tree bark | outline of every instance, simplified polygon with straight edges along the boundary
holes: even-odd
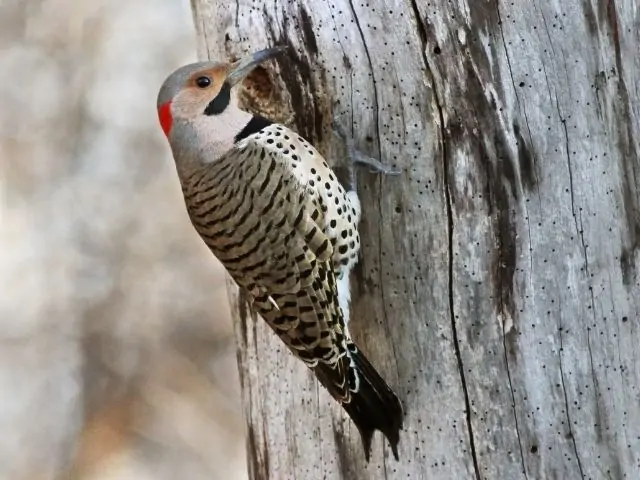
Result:
[[[222,60],[276,44],[290,45],[291,54],[264,68],[273,90],[249,89],[245,104],[286,117],[334,163],[339,154],[339,140],[328,133],[332,118],[351,128],[357,147],[403,171],[397,178],[358,171],[358,187],[363,207],[361,262],[353,277],[352,335],[400,397],[407,410],[398,463],[376,433],[372,462],[366,465],[357,430],[300,362],[295,361],[263,323],[252,316],[232,285],[251,478],[573,479],[640,478],[640,329],[640,159],[640,37],[639,9],[635,1],[609,0],[510,2],[491,0],[367,2],[313,2],[192,0],[200,42],[200,57]]]

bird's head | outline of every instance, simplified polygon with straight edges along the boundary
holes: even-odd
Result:
[[[233,63],[207,62],[199,62],[186,65],[176,70],[166,78],[158,94],[157,103],[158,114],[161,126],[165,134],[170,140],[175,125],[181,123],[198,123],[198,120],[204,121],[221,135],[225,129],[231,130],[237,128],[242,112],[238,109],[235,93],[231,91],[259,64],[276,56],[284,51],[286,47],[276,47],[256,52]]]

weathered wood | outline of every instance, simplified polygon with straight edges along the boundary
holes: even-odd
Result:
[[[202,57],[225,58],[275,44],[292,45],[292,54],[278,61],[272,80],[283,101],[282,112],[294,111],[294,126],[335,160],[337,139],[327,134],[332,115],[351,128],[358,147],[403,170],[401,177],[382,177],[359,171],[359,189],[363,203],[362,262],[354,277],[353,334],[402,399],[408,412],[397,463],[376,435],[372,462],[366,466],[356,429],[302,365],[295,361],[230,288],[238,326],[239,356],[252,478],[427,478],[431,479],[640,478],[640,358],[638,354],[640,309],[640,67],[640,8],[634,0],[582,0],[518,2],[476,0],[438,1],[309,2],[193,0]]]

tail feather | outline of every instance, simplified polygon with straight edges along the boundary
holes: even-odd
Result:
[[[403,423],[403,410],[400,402],[396,395],[381,377],[362,352],[350,345],[348,357],[343,357],[337,368],[320,363],[314,368],[316,374],[320,381],[339,402],[351,418],[360,432],[367,462],[370,458],[371,444],[374,431],[379,429],[389,442],[395,459],[399,461],[398,448],[399,438]],[[345,367],[350,370],[347,376],[350,390],[346,397],[344,396],[345,378]]]

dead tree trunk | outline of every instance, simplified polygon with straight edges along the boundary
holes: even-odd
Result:
[[[359,148],[403,170],[401,177],[380,177],[360,170],[358,187],[363,206],[361,265],[353,277],[353,335],[401,397],[407,413],[399,464],[376,435],[372,462],[366,466],[356,430],[302,365],[294,360],[260,321],[254,321],[233,287],[251,478],[346,479],[373,478],[449,479],[640,478],[640,192],[640,96],[640,12],[635,1],[583,0],[516,2],[494,0],[319,2],[193,0],[202,57],[226,58],[275,44],[291,45],[291,53],[247,93],[245,104],[286,118],[291,111],[293,125],[331,158],[338,140],[328,134],[332,116],[351,128]]]

